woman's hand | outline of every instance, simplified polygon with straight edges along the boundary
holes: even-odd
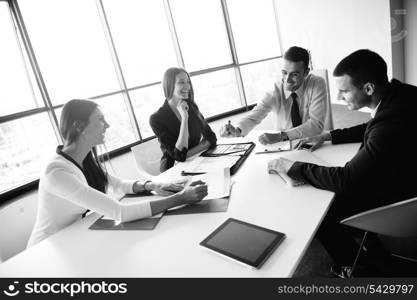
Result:
[[[200,201],[205,197],[206,197],[208,193],[208,189],[206,184],[204,182],[200,181],[197,181],[193,182],[188,186],[183,189],[179,194],[184,205],[185,204],[194,204]]]
[[[150,185],[150,189],[160,195],[164,196],[168,196],[178,192],[184,189],[184,183],[164,183],[152,182]]]
[[[182,100],[178,103],[177,108],[177,109],[180,115],[182,120],[188,120],[188,113],[189,107],[187,102],[183,100]]]
[[[329,131],[325,132],[321,133],[323,134],[318,135],[308,138],[302,139],[299,143],[297,147],[297,149],[301,149],[304,144],[312,144],[312,147],[308,150],[313,151],[314,151],[322,146],[325,141],[331,141],[331,135]]]

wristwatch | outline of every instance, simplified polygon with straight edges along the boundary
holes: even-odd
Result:
[[[236,127],[236,129],[238,132],[239,136],[243,135],[242,134],[242,130],[238,127]]]

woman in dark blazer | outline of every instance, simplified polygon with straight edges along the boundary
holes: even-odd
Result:
[[[150,117],[150,124],[160,143],[160,146],[163,153],[161,160],[160,170],[164,171],[172,167],[176,161],[184,161],[189,157],[199,152],[215,146],[217,141],[215,133],[211,129],[198,108],[194,100],[194,94],[189,74],[183,69],[179,68],[170,68],[165,72],[162,83],[164,92],[166,98],[162,107]]]

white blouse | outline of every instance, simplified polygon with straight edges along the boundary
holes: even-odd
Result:
[[[28,243],[28,248],[78,220],[81,219],[83,213],[88,209],[96,212],[110,218],[124,222],[151,216],[151,211],[150,202],[144,202],[124,204],[113,198],[89,186],[85,177],[81,170],[73,163],[57,153],[41,174],[38,193],[38,206],[37,215],[34,227]],[[125,193],[132,193],[134,180],[122,180],[109,174],[108,179],[108,184],[116,192]]]

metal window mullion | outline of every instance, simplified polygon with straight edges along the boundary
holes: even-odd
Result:
[[[41,73],[39,67],[28,33],[26,29],[20,9],[17,1],[9,1],[9,6],[12,11],[16,23],[15,25],[19,31],[24,45],[26,50],[27,55],[37,82],[45,107],[49,110],[47,110],[55,135],[59,144],[63,142],[59,129],[58,122],[55,112],[52,108],[53,106],[50,99],[49,94],[46,87]]]
[[[0,124],[12,121],[17,120],[21,118],[27,117],[44,112],[48,112],[49,109],[45,107],[41,107],[43,108],[36,108],[24,111],[21,111],[17,113],[13,113],[8,115],[2,116],[0,116]]]
[[[255,60],[256,61],[251,61],[239,64],[240,67],[252,64],[260,63],[272,60],[278,59],[282,57],[283,56],[274,56],[276,57],[271,57],[263,59]]]
[[[235,66],[235,74],[238,86],[238,89],[241,101],[241,104],[247,108],[247,102],[245,90],[243,83],[241,72],[238,59],[236,47],[233,35],[233,31],[231,25],[230,18],[227,6],[226,0],[220,0],[224,17],[229,44],[233,62],[234,62]]]
[[[170,31],[173,44],[175,52],[177,57],[177,61],[179,65],[181,68],[185,68],[184,60],[183,57],[175,25],[172,14],[171,7],[169,1],[170,0],[162,0],[165,8],[165,13],[167,18],[168,24]]]
[[[18,35],[15,30],[15,36],[16,42],[18,45],[19,52],[22,60],[26,75],[27,80],[29,84],[32,96],[35,101],[36,105],[36,108],[39,108],[39,105],[38,100],[35,94],[35,90],[33,85],[32,82],[31,77],[29,73],[30,72],[28,66],[26,62],[29,58],[26,59],[25,54],[23,50],[23,46],[21,41],[18,36]],[[14,20],[13,13],[11,7],[9,6],[10,19],[16,29],[17,26]]]
[[[275,0],[271,0],[272,2],[273,7],[274,11],[275,20],[276,24],[276,28],[279,42],[280,52],[281,57],[283,53],[282,42],[280,31],[279,25],[278,10],[277,5]]]
[[[109,47],[115,70],[120,86],[122,90],[125,103],[130,120],[136,130],[137,137],[142,141],[142,136],[140,130],[133,107],[129,92],[127,90],[126,82],[124,77],[116,49],[106,15],[102,1],[103,0],[96,0],[96,4],[102,24],[104,31],[105,36]]]

